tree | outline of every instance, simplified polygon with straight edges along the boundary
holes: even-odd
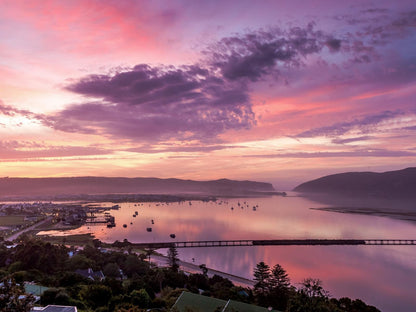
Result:
[[[177,272],[179,268],[178,260],[179,262],[178,253],[176,247],[173,245],[172,244],[169,248],[167,256],[168,256],[168,264],[169,266],[172,271]]]
[[[94,285],[84,286],[84,287],[80,292],[80,297],[90,306],[95,309],[98,307],[107,305],[110,300],[112,296],[112,292],[110,288],[107,286],[97,284],[99,285]]]
[[[149,307],[150,303],[151,303],[151,299],[149,295],[145,289],[141,289],[139,290],[133,290],[130,294],[131,299],[131,303],[141,308],[145,308]]]
[[[127,256],[126,260],[123,267],[122,268],[124,272],[128,277],[132,277],[134,275],[142,275],[147,273],[149,269],[149,265],[148,263],[140,259],[135,255],[132,254]]]
[[[259,262],[254,270],[254,279],[256,282],[254,286],[254,292],[258,295],[267,295],[269,291],[269,280],[271,276],[270,267],[266,264],[264,262]]]
[[[290,286],[290,280],[287,273],[286,272],[279,264],[276,264],[273,268],[271,272],[271,274],[269,282],[271,288],[274,289],[278,288],[279,289],[288,289]]]
[[[305,311],[312,312],[331,312],[346,311],[344,310],[339,310],[334,303],[329,300],[328,297],[329,296],[328,292],[323,289],[321,280],[312,278],[307,278],[301,283],[301,287],[290,299],[286,311],[291,312]]]
[[[25,295],[23,289],[16,284],[13,278],[5,277],[0,284],[0,311],[7,312],[29,312],[33,306],[35,299],[33,295]]]
[[[302,283],[301,290],[306,296],[311,297],[321,297],[328,298],[329,294],[328,291],[324,290],[323,286],[322,285],[322,281],[318,279],[310,278],[305,278]]]
[[[278,310],[284,311],[286,309],[290,294],[290,280],[285,270],[277,263],[273,268],[271,272],[271,276],[269,280],[269,304]]]
[[[209,276],[206,274],[208,273],[208,269],[205,264],[201,264],[200,266],[199,264],[199,268],[203,271],[202,272],[205,277]]]
[[[103,272],[106,277],[111,278],[119,278],[121,277],[120,270],[119,266],[116,263],[110,262],[104,266]]]

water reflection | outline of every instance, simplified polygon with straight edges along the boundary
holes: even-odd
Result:
[[[324,207],[326,205],[303,198],[290,196],[252,199],[228,199],[220,204],[211,202],[174,203],[168,204],[145,203],[138,206],[132,203],[121,204],[121,210],[111,212],[116,218],[117,227],[109,229],[101,226],[82,227],[74,232],[79,233],[91,232],[99,239],[109,242],[126,239],[132,242],[157,242],[199,240],[268,239],[291,238],[338,238],[393,239],[397,238],[410,239],[415,238],[416,223],[375,216],[336,213],[309,209]],[[352,298],[360,298],[384,311],[414,311],[416,300],[413,294],[414,280],[416,273],[416,246],[275,246],[271,247],[228,247],[179,249],[179,257],[183,260],[191,262],[195,257],[195,264],[205,264],[209,267],[252,279],[253,267],[261,260],[271,265],[278,263],[285,268],[294,284],[301,282],[303,278],[310,277],[320,278],[324,282],[324,286],[335,297],[348,296]],[[146,232],[147,227],[152,227],[152,232]],[[174,240],[169,235],[173,233],[177,236]],[[133,217],[137,210],[138,216]],[[127,224],[126,229],[121,226]]]

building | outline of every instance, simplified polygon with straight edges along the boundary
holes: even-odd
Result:
[[[172,305],[171,311],[186,312],[190,311],[207,312],[233,312],[237,311],[242,312],[269,312],[271,311],[278,312],[277,310],[269,309],[262,307],[241,302],[232,300],[228,300],[228,301],[196,294],[184,291],[183,291],[173,306]]]
[[[30,312],[36,312],[40,311],[45,312],[77,312],[77,308],[74,306],[65,306],[53,305],[49,305],[45,307],[35,307],[30,310]]]
[[[102,271],[95,271],[95,272],[90,268],[86,269],[78,269],[74,272],[76,273],[92,280],[96,280],[101,281],[105,279],[105,277]]]

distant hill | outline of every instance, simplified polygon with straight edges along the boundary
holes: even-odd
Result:
[[[199,181],[175,179],[141,178],[123,178],[101,177],[75,177],[53,178],[10,178],[0,178],[0,197],[25,196],[23,197],[37,196],[91,194],[113,194],[115,193],[124,194],[198,194],[224,196],[228,195],[233,196],[254,194],[260,192],[275,192],[272,184],[268,183],[249,181],[237,181],[225,179],[206,181]]]
[[[374,197],[392,199],[409,199],[416,198],[416,168],[406,168],[406,169],[381,173],[367,172],[350,172],[326,176],[301,184],[294,189],[294,191],[312,194],[317,194],[340,195],[346,197]]]

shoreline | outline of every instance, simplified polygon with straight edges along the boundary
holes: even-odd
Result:
[[[254,281],[246,278],[229,273],[206,267],[207,271],[207,275],[210,277],[217,275],[221,276],[221,277],[229,279],[234,285],[239,286],[250,288],[254,287]],[[197,273],[201,273],[202,271],[198,264],[187,262],[179,259],[178,263],[182,271],[186,273],[192,274]],[[161,254],[152,254],[150,262],[154,264],[159,267],[167,267],[168,257]]]
[[[378,208],[368,207],[337,207],[329,207],[309,208],[310,210],[316,210],[341,213],[360,214],[372,216],[387,217],[395,219],[413,222],[416,222],[416,212],[404,210],[397,211],[393,211],[389,209]]]

